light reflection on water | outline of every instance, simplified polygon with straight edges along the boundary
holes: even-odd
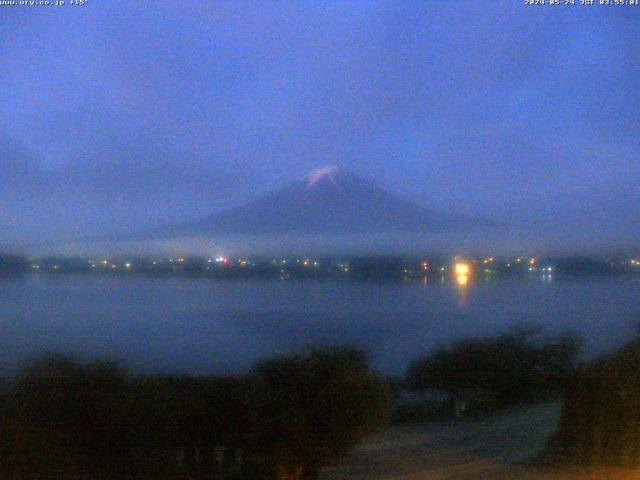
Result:
[[[68,276],[31,275],[20,279],[0,279],[0,370],[10,371],[27,358],[44,350],[56,350],[81,354],[115,357],[140,370],[207,372],[243,371],[257,359],[314,345],[342,342],[359,344],[370,351],[376,367],[388,373],[401,374],[410,360],[438,345],[467,337],[498,334],[517,323],[538,323],[551,333],[573,329],[585,335],[588,350],[598,352],[622,343],[635,332],[635,323],[640,317],[640,278],[586,278],[570,280],[535,277],[516,279],[497,279],[480,276],[407,279],[403,282],[378,283],[278,280],[217,281],[183,278]]]
[[[458,296],[458,304],[460,308],[466,307],[467,303],[467,288],[469,284],[469,275],[465,274],[460,274],[456,276],[456,280]]]

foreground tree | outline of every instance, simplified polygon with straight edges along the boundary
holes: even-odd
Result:
[[[640,466],[640,340],[635,340],[620,350],[599,360],[590,363],[582,367],[567,392],[561,425],[554,450],[568,461],[593,465],[604,464],[627,466]]]
[[[533,401],[561,392],[576,366],[581,344],[580,338],[573,334],[567,334],[555,339],[541,338],[537,328],[520,327],[495,338],[476,339],[459,342],[449,347],[439,349],[431,355],[419,359],[411,364],[407,376],[407,385],[414,389],[443,389],[448,391],[454,399],[460,396],[462,392],[475,391],[489,392],[496,407],[500,407]]]
[[[296,479],[304,475],[313,478],[321,467],[347,452],[364,435],[387,421],[389,408],[386,386],[370,369],[365,354],[352,348],[312,350],[305,355],[283,357],[261,363],[247,378],[170,376],[133,376],[112,362],[80,363],[66,356],[46,355],[31,363],[17,376],[11,389],[0,390],[0,478],[41,479],[201,478],[240,479]]]
[[[220,445],[239,447],[244,441],[248,425],[240,419],[247,418],[239,381],[235,379],[210,377],[201,379],[163,376],[132,376],[112,362],[80,363],[69,357],[58,355],[45,355],[32,362],[16,377],[14,388],[0,392],[0,478],[62,478],[66,479],[81,478],[112,479],[129,478],[182,478],[186,473],[195,477],[212,471],[211,452]],[[178,462],[180,454],[185,458]]]
[[[86,470],[93,472],[120,474],[126,473],[127,461],[131,438],[130,432],[134,422],[130,401],[130,386],[125,372],[113,363],[97,362],[82,365],[67,357],[56,355],[45,355],[29,365],[16,379],[14,391],[9,402],[13,421],[12,430],[8,435],[13,447],[8,460],[12,460],[12,469],[24,474],[46,472],[50,478],[81,474]]]
[[[366,355],[359,350],[352,348],[315,349],[304,355],[292,355],[261,363],[254,370],[249,382],[249,396],[255,435],[251,442],[252,450],[256,456],[258,469],[262,469],[261,475],[273,478],[316,478],[320,468],[350,451],[363,436],[386,424],[390,417],[390,402],[386,384],[370,370]]]

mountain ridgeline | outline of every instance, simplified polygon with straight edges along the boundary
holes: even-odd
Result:
[[[405,233],[410,234],[469,231],[495,226],[491,221],[451,212],[443,212],[426,208],[387,192],[373,184],[349,172],[333,166],[316,170],[305,178],[276,191],[266,193],[245,204],[192,222],[173,225],[160,231],[162,237],[233,235],[288,235],[292,234],[313,235],[341,235],[387,233]]]

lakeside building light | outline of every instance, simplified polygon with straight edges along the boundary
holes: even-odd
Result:
[[[455,267],[455,271],[456,275],[469,275],[471,268],[470,270],[470,265],[466,263],[456,263]]]

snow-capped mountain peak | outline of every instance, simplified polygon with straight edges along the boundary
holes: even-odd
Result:
[[[334,175],[340,171],[339,167],[335,165],[323,167],[314,170],[306,177],[307,181],[307,187],[310,188],[312,187],[324,178],[328,178],[331,180],[333,180]]]

